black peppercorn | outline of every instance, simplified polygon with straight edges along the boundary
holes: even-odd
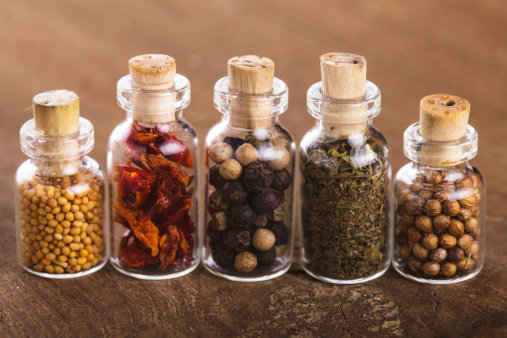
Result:
[[[229,137],[229,136],[224,138],[223,142],[227,143],[229,145],[233,148],[234,152],[243,144],[246,142],[242,139],[237,137]]]
[[[219,170],[220,166],[221,165],[217,164],[210,168],[209,175],[209,183],[217,189],[222,189],[224,186],[228,181],[220,175]]]
[[[280,246],[278,245],[286,244],[288,241],[289,235],[289,231],[285,224],[283,222],[279,221],[268,221],[268,223],[266,226],[267,229],[271,230],[275,237],[275,246]]]
[[[273,264],[276,259],[276,251],[275,247],[273,247],[268,250],[264,251],[255,251],[258,261],[258,265],[261,266],[269,266]]]
[[[242,203],[246,201],[248,197],[248,193],[242,183],[238,180],[232,180],[234,181],[229,181],[224,185],[223,190],[223,196],[232,204],[237,204]]]
[[[275,171],[274,173],[274,177],[273,181],[271,185],[272,188],[278,191],[283,191],[287,189],[291,186],[292,182],[292,176],[287,169],[282,169],[284,170]]]
[[[268,188],[263,192],[252,199],[251,205],[255,212],[259,214],[265,214],[269,213],[278,207],[281,201],[281,195],[277,191]]]
[[[233,265],[236,254],[235,250],[225,245],[221,244],[217,244],[212,246],[212,256],[215,263],[222,267],[230,267]]]
[[[247,230],[231,230],[227,231],[224,239],[225,244],[232,248],[237,252],[241,252],[246,250],[249,246],[251,242],[250,232]]]
[[[256,214],[248,204],[239,204],[231,207],[228,212],[227,219],[227,223],[231,228],[240,229],[247,229],[252,223],[256,217]]]
[[[263,162],[257,161],[247,166],[244,171],[244,175],[243,180],[246,188],[250,191],[256,193],[260,193],[270,186],[274,178],[274,174],[272,170]]]

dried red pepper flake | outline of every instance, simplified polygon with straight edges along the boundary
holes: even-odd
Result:
[[[160,254],[160,259],[162,264],[162,268],[165,269],[169,265],[178,266],[183,258],[188,258],[188,252],[190,247],[187,241],[186,241],[184,233],[180,229],[175,226],[171,225],[168,229],[167,233],[163,235],[160,241],[160,245],[161,249]]]
[[[156,256],[158,253],[159,229],[149,220],[143,223],[140,222],[137,212],[133,212],[126,208],[121,202],[117,201],[114,206],[115,212],[116,210],[116,215],[121,217],[127,221],[130,227],[134,232],[136,238],[140,240],[147,248],[151,249],[152,256]]]
[[[193,168],[192,159],[188,148],[185,143],[175,136],[171,135],[166,138],[163,143],[159,144],[158,148],[163,156],[167,157],[166,158],[179,163],[189,168]]]
[[[148,180],[142,177],[138,173],[132,172],[124,171],[121,176],[118,186],[118,198],[122,198],[138,192],[143,193],[149,193],[151,189],[150,190],[150,185]]]
[[[125,140],[129,149],[125,154],[130,159],[124,166],[115,166],[117,173],[113,175],[114,181],[118,182],[118,198],[114,206],[116,211],[115,220],[130,230],[128,237],[122,238],[119,257],[128,268],[136,268],[154,264],[159,261],[163,269],[170,265],[177,266],[184,260],[187,267],[191,265],[194,241],[192,235],[197,230],[188,213],[192,202],[193,189],[187,189],[195,177],[188,174],[182,169],[182,165],[193,169],[192,157],[186,144],[173,134],[170,124],[161,124],[153,128],[144,126],[134,122]]]
[[[157,179],[157,175],[146,171],[141,169],[135,168],[129,165],[118,165],[114,167],[116,171],[118,171],[121,175],[124,171],[137,173],[139,176],[147,180],[151,186],[155,183]]]
[[[153,257],[150,251],[143,247],[143,244],[138,240],[134,236],[133,232],[129,230],[127,235],[123,236],[120,242],[119,254],[119,258],[126,268],[131,269],[137,269],[155,264],[159,261],[159,257]]]

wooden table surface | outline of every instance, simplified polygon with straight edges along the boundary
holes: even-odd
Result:
[[[0,2],[0,220],[0,336],[172,336],[371,336],[375,335],[432,336],[507,336],[507,237],[505,233],[507,218],[507,145],[505,131],[507,124],[507,4],[504,0],[350,1],[279,1],[269,0],[247,1],[143,1],[119,0],[67,1],[18,0]],[[192,103],[183,114],[196,127],[202,143],[208,129],[221,117],[212,105],[213,84],[226,73],[226,62],[232,55],[255,54],[271,57],[276,63],[276,76],[284,80],[290,88],[290,106],[281,120],[298,142],[314,120],[306,111],[306,91],[320,76],[318,56],[329,51],[344,51],[364,55],[368,61],[368,78],[382,90],[382,113],[374,122],[390,141],[395,171],[407,161],[402,152],[402,135],[406,127],[418,119],[420,97],[435,93],[451,93],[467,98],[472,104],[471,123],[480,134],[480,151],[474,162],[486,176],[488,193],[486,263],[481,273],[471,281],[447,286],[422,285],[402,278],[391,268],[384,276],[368,283],[352,286],[329,285],[312,279],[303,272],[297,258],[288,273],[272,281],[249,284],[228,282],[213,276],[200,267],[194,273],[175,280],[161,281],[141,281],[121,275],[108,266],[93,275],[71,280],[48,280],[30,275],[19,267],[16,256],[13,197],[13,174],[25,158],[19,149],[19,128],[31,115],[31,98],[37,93],[53,89],[73,89],[81,97],[81,114],[95,124],[96,146],[90,155],[105,166],[107,138],[113,127],[123,119],[124,113],[116,104],[116,81],[128,71],[127,62],[130,57],[146,53],[166,53],[176,58],[179,72],[189,78],[192,84]]]

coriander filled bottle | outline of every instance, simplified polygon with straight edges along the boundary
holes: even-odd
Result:
[[[293,207],[294,145],[290,135],[279,123],[278,118],[288,107],[288,89],[284,82],[274,77],[274,64],[272,60],[250,55],[230,59],[228,63],[228,77],[221,78],[215,85],[214,100],[215,108],[222,113],[222,120],[209,131],[206,140],[206,166],[207,170],[205,235],[203,250],[204,265],[211,273],[230,280],[245,282],[267,280],[281,275],[289,269],[292,257]]]
[[[33,99],[33,108],[34,118],[25,123],[20,130],[21,149],[30,158],[17,169],[15,198],[17,244],[19,260],[24,269],[41,277],[63,279],[86,275],[98,270],[105,265],[107,236],[104,220],[104,185],[102,172],[97,162],[85,155],[92,150],[94,143],[93,126],[88,120],[79,117],[79,98],[74,92],[63,90],[56,90],[36,95]]]
[[[435,284],[447,284],[468,280],[479,273],[484,263],[485,185],[482,175],[469,161],[476,156],[478,149],[478,136],[476,130],[468,124],[470,105],[466,100],[456,96],[441,94],[427,96],[422,99],[420,105],[420,121],[407,128],[404,135],[404,153],[412,161],[398,171],[395,182],[396,206],[396,249],[394,253],[394,267],[403,276],[419,282]]]
[[[108,158],[109,200],[111,231],[110,261],[117,270],[129,276],[144,279],[167,279],[184,275],[194,270],[199,262],[198,238],[196,228],[198,221],[198,183],[197,178],[198,142],[196,134],[191,125],[182,118],[182,111],[190,104],[190,83],[186,78],[176,73],[175,59],[167,55],[149,54],[135,57],[129,60],[130,74],[119,80],[117,88],[118,104],[125,110],[126,119],[115,128],[109,139]]]
[[[389,183],[391,174],[390,155],[387,143],[383,135],[372,126],[372,119],[379,114],[381,98],[378,87],[366,80],[366,60],[361,56],[342,53],[329,53],[320,56],[322,80],[309,88],[307,101],[309,113],[316,118],[316,124],[302,139],[300,147],[302,263],[304,270],[315,278],[331,283],[348,284],[363,282],[379,277],[388,269],[390,262],[390,247],[389,243],[390,223]]]

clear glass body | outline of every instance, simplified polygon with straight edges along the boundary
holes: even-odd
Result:
[[[469,125],[466,134],[462,139],[452,142],[432,142],[421,137],[418,132],[419,124],[415,123],[405,131],[405,154],[414,161],[407,164],[398,171],[395,182],[396,210],[396,232],[394,258],[394,268],[405,277],[419,282],[435,284],[450,284],[470,279],[479,273],[484,264],[485,206],[485,185],[484,180],[478,169],[472,166],[469,161],[477,152],[477,132]],[[443,166],[436,165],[436,155],[445,153],[454,162]],[[428,165],[428,153],[424,148],[432,150],[429,154],[435,154]]]
[[[155,93],[162,96],[175,97],[172,104],[175,110],[169,114],[165,111],[154,113],[138,113],[131,97],[153,96],[153,91],[145,92],[137,91],[131,87],[130,75],[123,78],[118,82],[118,101],[120,106],[126,110],[126,119],[115,128],[110,136],[108,148],[108,204],[110,212],[110,262],[120,272],[139,279],[170,279],[187,274],[194,270],[199,263],[198,236],[197,230],[198,218],[198,139],[192,126],[182,118],[182,110],[190,103],[190,86],[187,79],[177,73],[174,89]]]
[[[210,129],[206,139],[206,210],[203,252],[203,262],[207,270],[216,275],[233,281],[250,282],[272,279],[285,273],[291,265],[293,246],[293,217],[295,145],[289,132],[280,125],[277,117],[287,109],[288,91],[286,85],[275,77],[273,92],[263,95],[253,95],[239,94],[228,89],[228,77],[218,81],[215,87],[215,106],[222,114],[222,120]],[[243,103],[252,99],[269,108],[270,112],[262,119],[244,117],[240,119],[230,104],[239,98]]]
[[[316,124],[303,138],[300,145],[301,203],[302,265],[306,272],[312,276],[323,281],[339,284],[353,284],[367,281],[381,276],[389,268],[391,252],[390,236],[391,228],[391,203],[389,199],[389,189],[391,178],[391,169],[389,148],[383,135],[372,126],[372,118],[380,112],[380,92],[374,84],[368,82],[366,97],[360,100],[333,100],[322,95],[320,82],[312,86],[308,92],[308,110],[316,119]],[[350,119],[350,111],[361,111],[362,115],[356,115],[353,123]]]
[[[87,120],[80,118],[80,134],[67,137],[53,138],[38,134],[35,130],[33,120],[28,121],[21,129],[21,139],[22,149],[30,158],[21,165],[16,172],[15,207],[18,256],[22,267],[29,272],[46,278],[63,279],[87,275],[101,268],[107,262],[107,231],[104,214],[104,184],[102,172],[96,161],[84,155],[93,148],[93,128]],[[65,149],[75,150],[76,157],[70,158]],[[59,147],[51,147],[52,151],[48,152],[44,145],[50,143]]]

